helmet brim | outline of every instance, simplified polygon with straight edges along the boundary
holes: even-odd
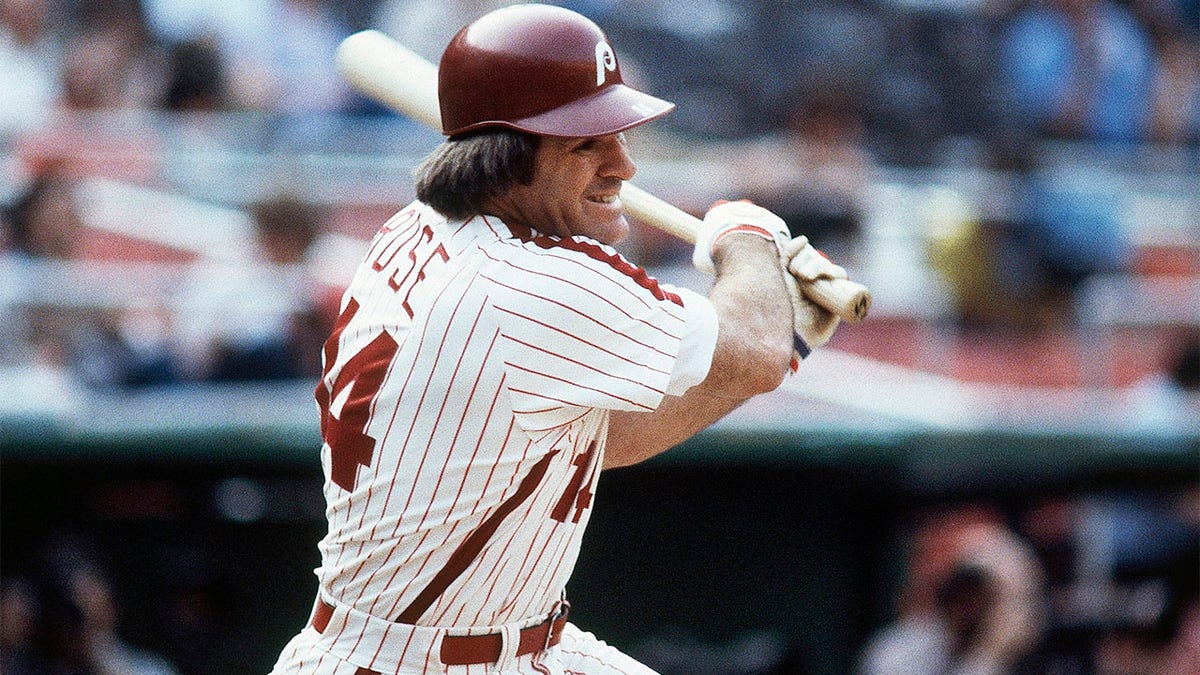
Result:
[[[455,134],[490,127],[508,127],[539,135],[562,137],[591,137],[608,135],[622,132],[663,116],[675,108],[675,104],[634,89],[623,84],[613,84],[590,96],[582,98],[540,114],[513,120],[500,120],[481,122],[460,130]]]

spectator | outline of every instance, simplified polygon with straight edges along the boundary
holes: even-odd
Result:
[[[1024,212],[1018,215],[1020,231],[1016,235],[1034,257],[1044,273],[1041,300],[1049,305],[1052,315],[1074,316],[1073,305],[1076,292],[1087,279],[1099,273],[1114,273],[1126,270],[1130,259],[1129,237],[1121,221],[1122,195],[1101,189],[1080,179],[1037,169],[1018,178],[1025,181]]]
[[[1102,616],[1100,622],[1107,629],[1097,637],[1093,650],[1094,670],[1102,675],[1122,675],[1126,673],[1153,673],[1157,675],[1192,675],[1200,663],[1200,559],[1200,489],[1195,488],[1159,499],[1120,497],[1107,500],[1101,505],[1105,516],[1100,528],[1110,539],[1100,543],[1111,555],[1109,573],[1113,582],[1110,591],[1109,616]]]
[[[794,236],[802,235],[836,259],[852,265],[861,229],[862,199],[875,174],[875,162],[865,145],[865,125],[858,94],[851,87],[838,85],[832,79],[818,85],[796,90],[787,106],[780,135],[752,145],[737,169],[745,183],[742,187],[753,201],[764,205],[784,218]]]
[[[176,669],[159,656],[128,644],[117,632],[119,608],[109,581],[97,567],[84,566],[73,571],[68,580],[69,598],[77,609],[82,620],[80,635],[87,659],[98,672],[131,675],[174,675]]]
[[[188,112],[220,111],[228,108],[227,79],[225,66],[221,54],[212,43],[204,39],[195,39],[172,45],[169,51],[169,71],[166,86],[162,96],[161,107],[171,111]]]
[[[24,127],[13,138],[10,148],[34,174],[53,169],[75,176],[104,176],[118,180],[149,181],[157,177],[156,140],[149,127],[139,120],[132,134],[128,126],[131,116],[110,114],[146,111],[154,104],[161,82],[160,60],[145,25],[138,0],[93,0],[75,3],[55,3],[65,14],[58,28],[64,37],[55,99],[42,110],[41,124]]]
[[[1123,195],[1100,189],[1085,178],[1051,171],[1042,165],[1034,139],[1019,132],[1001,135],[990,145],[989,167],[1005,179],[1005,188],[987,194],[988,206],[980,219],[958,225],[953,233],[942,233],[931,242],[931,260],[950,283],[962,323],[975,326],[1001,326],[1029,331],[1062,325],[1075,315],[1074,304],[1077,291],[1094,274],[1126,270],[1129,259],[1128,237],[1120,218]]]
[[[55,542],[49,544],[37,572],[43,609],[36,627],[35,657],[40,666],[38,673],[121,675],[177,675],[176,667],[159,655],[131,644],[119,632],[121,606],[111,582],[97,559],[74,542]]]
[[[26,298],[41,298],[27,304],[17,344],[6,347],[16,351],[8,360],[36,364],[66,375],[84,384],[97,387],[132,386],[172,381],[174,377],[166,352],[159,349],[160,345],[135,345],[125,337],[134,316],[102,306],[90,306],[80,289],[70,287],[70,268],[84,264],[78,253],[84,229],[78,210],[75,180],[54,170],[37,176],[13,205],[10,212],[11,248],[1,260],[13,274],[14,282],[27,288]],[[54,281],[68,286],[46,295],[45,286],[55,289]]]
[[[909,572],[897,618],[870,639],[861,657],[860,672],[866,675],[942,673],[970,673],[974,675],[999,675],[1012,672],[1037,648],[1044,629],[1040,595],[1043,573],[1031,547],[988,512],[967,511],[945,514],[924,525],[915,536]]]
[[[53,14],[50,0],[0,0],[0,74],[0,100],[5,102],[0,108],[0,136],[30,128],[43,122],[46,112],[60,95],[59,80],[62,46],[60,38],[53,29]]]
[[[1184,9],[1186,2],[1172,3],[1161,0],[1134,0],[1132,6],[1148,28],[1159,66],[1154,80],[1150,127],[1150,141],[1174,145],[1200,143],[1200,25],[1195,17],[1189,18]],[[1194,13],[1197,3],[1190,2]]]
[[[1085,672],[1110,675],[1131,674],[1179,675],[1195,673],[1196,657],[1200,652],[1200,608],[1199,601],[1200,489],[1192,488],[1094,494],[1071,498],[1048,498],[1026,508],[1020,515],[1020,527],[1045,563],[1054,630],[1046,642],[1046,672]]]
[[[1052,137],[1073,140],[1132,142],[1145,140],[1149,133],[1155,61],[1148,31],[1126,7],[1111,0],[1036,0],[1017,11],[1001,31],[1001,78],[1003,90],[1020,121],[1038,132]]]
[[[34,177],[24,191],[15,201],[10,210],[10,244],[13,253],[26,258],[64,260],[74,257],[82,228],[74,194],[75,182],[54,168]]]
[[[158,41],[170,45],[208,44],[217,50],[220,62],[228,66],[226,86],[229,106],[234,109],[268,110],[271,104],[269,94],[272,76],[263,60],[255,55],[263,48],[272,29],[270,14],[276,0],[248,0],[241,2],[222,2],[218,0],[143,0],[149,29]]]
[[[75,29],[69,36],[64,57],[62,76],[62,95],[57,107],[67,110],[142,110],[151,107],[158,84],[157,60],[138,0],[94,0],[75,6]]]
[[[350,31],[332,10],[329,3],[318,0],[251,0],[246,2],[146,0],[146,12],[151,29],[158,39],[169,44],[208,44],[217,51],[219,61],[226,65],[225,91],[230,108],[278,113],[298,118],[344,111],[352,99],[350,90],[336,69],[333,56],[338,44]],[[297,119],[296,123],[306,123],[312,120]]]
[[[35,675],[42,670],[35,643],[37,626],[41,612],[36,592],[30,580],[23,578],[5,579],[0,586],[0,671],[8,675]]]
[[[314,274],[313,244],[325,228],[327,215],[318,206],[287,196],[265,200],[252,206],[253,247],[237,260],[202,262],[178,299],[178,329],[182,344],[180,368],[190,379],[228,381],[314,377],[320,373],[320,347],[332,324],[327,318],[327,288]]]

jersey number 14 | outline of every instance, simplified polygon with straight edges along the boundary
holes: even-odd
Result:
[[[366,433],[375,398],[390,364],[398,348],[398,344],[387,331],[383,331],[366,346],[344,364],[331,387],[328,383],[329,372],[336,362],[341,334],[359,308],[357,301],[350,299],[325,346],[325,371],[315,393],[320,412],[321,436],[331,449],[331,481],[346,490],[354,490],[359,466],[369,466],[373,457],[376,441]],[[345,396],[339,415],[332,412],[333,401]]]

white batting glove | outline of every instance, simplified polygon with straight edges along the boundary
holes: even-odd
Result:
[[[754,234],[775,242],[782,249],[782,243],[790,240],[790,233],[786,224],[781,218],[770,211],[743,199],[735,202],[721,201],[708,210],[703,220],[706,228],[697,238],[692,259],[693,265],[700,271],[714,276],[715,270],[712,254],[717,243],[725,236],[737,233]]]
[[[789,272],[798,279],[802,281],[812,282],[820,278],[831,279],[847,279],[848,275],[846,270],[841,266],[834,263],[810,244],[805,236],[802,235],[781,244],[781,254],[788,261],[786,265]]]
[[[804,235],[782,243],[780,247],[783,264],[787,271],[786,280],[793,311],[794,347],[791,371],[796,372],[800,361],[807,357],[813,350],[826,344],[835,332],[840,323],[840,317],[807,299],[801,291],[801,284],[810,283],[818,279],[845,279],[849,276],[844,268],[834,263],[811,245]]]
[[[798,369],[800,361],[809,356],[812,351],[824,345],[830,340],[840,323],[840,316],[821,307],[804,297],[799,284],[806,283],[787,273],[785,281],[793,313],[793,352],[790,366],[793,373]]]

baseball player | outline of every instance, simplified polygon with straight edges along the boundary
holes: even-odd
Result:
[[[629,232],[617,193],[635,171],[622,132],[668,113],[674,105],[624,85],[613,47],[597,25],[570,10],[540,5],[516,5],[489,13],[460,31],[445,50],[438,72],[445,141],[416,169],[416,200],[385,223],[372,242],[343,299],[340,317],[324,349],[324,373],[315,393],[321,417],[328,531],[320,543],[319,593],[309,622],[281,652],[274,673],[398,673],[647,673],[652,671],[570,623],[564,590],[576,560],[602,469],[639,462],[682,442],[755,395],[776,389],[795,360],[830,338],[838,319],[802,299],[789,265],[809,276],[845,276],[768,211],[742,201],[717,205],[705,217],[708,230],[696,246],[696,265],[716,275],[708,296],[661,284],[610,248]]]

